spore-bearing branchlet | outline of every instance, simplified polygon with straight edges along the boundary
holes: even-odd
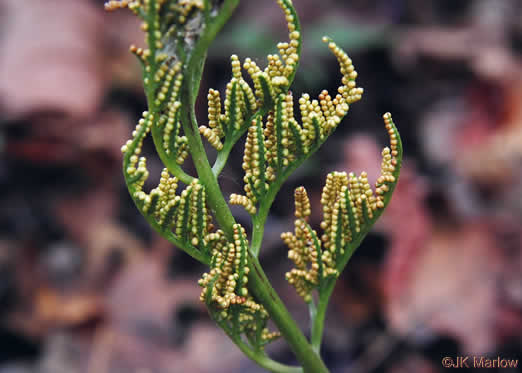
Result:
[[[355,81],[357,74],[349,57],[331,39],[325,38],[324,40],[338,60],[342,76],[342,84],[338,89],[338,93],[333,99],[325,89],[321,92],[317,100],[311,100],[309,94],[303,94],[299,101],[301,125],[294,116],[294,100],[291,92],[282,92],[274,82],[274,78],[285,78],[288,71],[281,61],[294,63],[294,48],[286,44],[280,45],[281,54],[285,56],[282,60],[275,56],[269,56],[269,66],[262,72],[253,61],[246,59],[244,67],[253,78],[257,99],[262,102],[268,90],[274,103],[273,111],[269,112],[265,119],[258,117],[252,121],[248,130],[243,161],[243,168],[245,172],[244,181],[245,198],[240,199],[235,194],[231,202],[243,205],[252,215],[257,211],[256,207],[278,176],[283,177],[287,168],[307,158],[314,151],[332,134],[348,111],[351,104],[361,99],[363,89],[356,87]],[[298,37],[293,30],[291,36]],[[261,82],[268,88],[263,90]],[[264,75],[267,79],[259,80]],[[216,149],[221,145],[216,142]],[[209,136],[211,143],[215,140]],[[214,102],[212,108],[217,106]]]
[[[204,273],[198,284],[203,288],[199,299],[207,304],[214,319],[226,328],[239,334],[245,334],[260,347],[280,336],[279,332],[269,332],[266,326],[269,317],[267,312],[263,306],[256,302],[248,290],[248,275],[250,271],[248,263],[248,243],[244,228],[237,223],[234,228],[233,242],[221,243],[221,247],[214,247],[213,256],[210,272]]]
[[[321,226],[323,233],[319,241],[317,234],[308,224],[306,220],[310,213],[310,203],[304,188],[300,187],[295,190],[295,230],[293,234],[289,232],[283,233],[281,237],[289,249],[288,256],[294,263],[295,267],[286,274],[287,281],[294,286],[297,292],[306,302],[310,302],[312,298],[311,292],[320,286],[321,282],[329,276],[336,276],[340,272],[345,254],[352,249],[351,244],[361,237],[362,233],[367,232],[374,223],[391,197],[391,193],[396,183],[401,160],[397,131],[392,121],[390,113],[386,113],[383,117],[389,134],[391,146],[383,149],[381,171],[374,189],[370,186],[366,172],[362,172],[359,177],[352,173],[348,175],[344,172],[333,172],[328,175],[321,196],[323,215]]]

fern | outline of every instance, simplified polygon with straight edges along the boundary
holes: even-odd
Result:
[[[128,189],[137,207],[154,229],[173,244],[210,268],[199,283],[202,288],[200,300],[207,305],[211,317],[246,355],[268,370],[275,372],[329,372],[319,355],[326,309],[337,278],[354,252],[388,204],[399,177],[402,155],[400,136],[389,113],[383,115],[391,145],[382,151],[381,173],[374,187],[370,186],[365,172],[360,175],[333,172],[328,175],[321,199],[323,217],[320,235],[306,221],[312,212],[305,187],[295,189],[295,231],[282,234],[282,239],[289,249],[288,255],[295,265],[285,276],[308,305],[312,320],[310,341],[304,336],[272,287],[257,259],[261,248],[265,222],[274,199],[286,179],[331,136],[348,112],[351,105],[361,99],[364,90],[356,85],[357,73],[348,55],[328,37],[322,38],[340,65],[341,81],[335,95],[323,90],[315,100],[305,93],[298,100],[300,122],[294,112],[294,98],[289,89],[296,73],[301,51],[301,29],[295,8],[290,0],[277,0],[287,20],[289,41],[277,44],[278,53],[267,56],[267,67],[261,68],[250,58],[231,57],[231,78],[222,97],[216,89],[208,90],[208,123],[198,126],[194,111],[207,49],[240,0],[111,0],[104,6],[108,11],[127,7],[141,20],[147,48],[129,47],[141,62],[148,110],[142,115],[131,138],[123,147],[123,172]],[[243,206],[252,218],[253,231],[249,241],[245,229],[234,220],[217,180],[233,147],[245,137],[243,168],[244,194],[231,194],[228,199],[230,204]],[[145,158],[141,154],[144,139],[150,135],[153,139],[156,150],[165,167],[157,186],[147,193],[143,187],[149,176]],[[279,337],[285,338],[302,367],[291,367],[272,360],[264,351],[264,346]],[[211,166],[205,152],[202,138],[218,151],[215,163]],[[192,177],[182,168],[189,155],[193,160],[198,175]],[[279,330],[271,331],[266,327],[271,319]],[[177,193],[179,183],[186,185],[181,193]]]

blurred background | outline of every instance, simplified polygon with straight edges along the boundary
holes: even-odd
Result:
[[[333,373],[362,373],[443,372],[440,359],[464,355],[521,359],[522,341],[522,4],[521,0],[294,0],[305,30],[303,56],[293,89],[297,96],[306,91],[315,97],[324,88],[334,92],[340,79],[336,62],[320,39],[327,33],[351,55],[365,93],[324,148],[293,175],[280,192],[269,219],[261,259],[278,291],[305,330],[308,322],[306,306],[283,279],[291,265],[279,233],[293,229],[292,189],[305,184],[312,199],[312,223],[316,228],[321,220],[319,199],[324,177],[332,170],[368,172],[373,181],[380,169],[380,150],[387,142],[381,114],[391,111],[403,138],[406,159],[400,181],[389,209],[355,255],[338,282],[327,316],[323,356]],[[127,10],[105,15],[102,0],[0,0],[0,373],[214,373],[261,372],[212,323],[199,299],[197,280],[206,269],[154,233],[135,208],[122,181],[120,146],[126,141],[145,106],[139,67],[127,46],[143,40],[137,21]],[[210,50],[201,95],[211,87],[223,90],[230,77],[229,54],[252,57],[263,67],[266,54],[274,52],[276,41],[286,40],[284,18],[274,1],[244,1]],[[226,193],[242,190],[241,144],[219,180]],[[267,348],[276,359],[294,363],[289,347],[280,341]],[[150,145],[146,146],[153,184],[162,167]],[[206,122],[205,100],[198,103],[198,118]],[[239,221],[248,226],[247,216],[240,208],[234,209]]]

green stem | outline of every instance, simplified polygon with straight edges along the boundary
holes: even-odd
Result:
[[[248,126],[244,126],[243,128],[238,131],[233,132],[232,136],[225,138],[225,142],[222,149],[218,153],[216,160],[212,168],[213,172],[216,177],[220,174],[226,164],[231,151],[236,143],[243,135],[248,129]],[[266,114],[267,110],[265,108],[261,108],[249,117],[246,121],[246,123],[251,123],[258,116],[262,118]]]
[[[290,345],[306,372],[321,373],[329,372],[321,359],[314,352],[306,339],[271,285],[255,256],[249,255],[250,268],[249,277],[249,287],[254,295],[265,307],[280,331]],[[230,239],[233,234],[233,227],[235,221],[224,199],[218,184],[207,159],[200,137],[192,131],[188,114],[184,114],[182,118],[183,126],[189,142],[189,148],[201,182],[205,186],[209,204],[220,226]]]
[[[329,279],[318,289],[319,295],[319,299],[316,309],[312,309],[310,306],[311,325],[311,343],[313,348],[316,353],[320,353],[321,344],[323,337],[325,317],[330,298],[336,285],[336,279]],[[352,256],[356,249],[361,243],[373,225],[372,224],[353,241],[346,247],[347,253],[337,267],[340,274]]]
[[[271,285],[255,256],[249,255],[250,266],[249,279],[249,287],[254,295],[265,307],[280,331],[290,345],[306,372],[321,373],[329,372],[321,359],[314,352],[306,339]],[[193,128],[198,126],[190,122],[196,119],[193,115],[189,116],[186,110],[182,117],[182,122],[189,144],[189,148],[201,182],[205,186],[208,198],[208,202],[220,226],[230,239],[232,238],[235,221],[222,194],[216,179],[213,173],[205,153],[201,139],[198,133],[194,133]],[[183,97],[187,97],[192,88],[186,86]],[[184,101],[184,107],[186,107],[188,103]]]
[[[323,336],[324,326],[325,317],[328,304],[335,285],[335,281],[329,281],[328,285],[320,292],[320,294],[317,306],[312,302],[309,305],[311,324],[311,341],[312,347],[316,353],[320,354],[320,349]]]
[[[250,272],[249,273],[249,288],[255,296],[264,306],[277,326],[304,369],[305,373],[328,373],[329,371],[319,356],[314,351],[275,291],[266,276],[257,258],[250,254],[249,259]]]
[[[217,34],[228,20],[239,3],[239,0],[226,0],[222,5],[218,15],[210,21],[212,22],[206,24],[206,28],[199,38],[193,51],[191,54],[187,64],[188,70],[191,71],[194,66],[202,62],[210,44],[215,38]]]
[[[234,338],[231,336],[232,340],[245,355],[256,362],[257,364],[271,372],[278,373],[303,373],[303,369],[299,367],[290,366],[277,362],[270,358],[265,354],[258,351],[253,350],[245,343],[239,338]]]
[[[303,373],[303,369],[301,367],[291,366],[277,362],[267,356],[263,349],[253,349],[251,346],[244,342],[240,335],[229,327],[226,323],[221,323],[216,321],[230,338],[244,354],[262,367],[274,373]]]
[[[219,29],[224,23],[237,4],[237,0],[229,0],[224,3],[222,10],[217,18],[220,22],[211,24],[205,33],[201,37],[187,66],[187,77],[182,86],[182,104],[184,109],[181,118],[185,134],[188,140],[189,149],[201,183],[205,186],[209,204],[218,223],[228,237],[232,239],[235,221],[222,194],[216,178],[209,164],[199,133],[194,111],[194,83],[198,84],[200,77],[195,75],[194,67],[199,70],[206,49]],[[282,334],[288,342],[307,373],[327,373],[328,370],[320,358],[313,351],[311,347],[269,282],[257,259],[250,254],[250,260],[249,287],[254,295],[265,307]]]
[[[311,343],[315,352],[319,354],[322,340],[323,339],[324,325],[327,308],[332,294],[336,284],[336,279],[329,279],[318,288],[319,298],[317,306],[312,302],[309,305],[311,321]],[[356,250],[360,245],[373,225],[372,223],[365,231],[358,235],[356,239],[348,244],[346,248],[347,253],[343,257],[341,263],[338,264],[337,268],[340,274]]]
[[[166,167],[170,173],[184,183],[188,185],[195,179],[192,176],[188,175],[175,160],[168,156],[164,149],[162,142],[163,141],[162,137],[161,128],[158,127],[157,122],[157,118],[158,114],[155,112],[155,122],[152,127],[151,131],[154,144],[161,161]]]
[[[195,114],[195,100],[199,90],[199,86],[203,70],[206,50],[221,28],[227,21],[238,4],[240,0],[226,0],[223,5],[220,12],[207,27],[201,36],[188,60],[186,67],[186,77],[183,82],[181,94],[183,111],[181,117],[184,132],[187,137],[189,150],[200,180],[205,187],[209,203],[214,215],[228,237],[231,238],[233,233],[232,228],[235,223],[235,221],[222,194],[219,186],[210,166],[199,132],[197,121]]]
[[[282,172],[281,176],[276,178],[276,179],[270,186],[260,205],[257,213],[253,219],[253,228],[251,250],[254,255],[258,257],[264,234],[264,228],[269,211],[276,196],[282,186],[287,179],[297,168],[301,166],[303,162],[316,152],[322,145],[328,137],[326,137],[313,146],[307,154],[303,155],[300,159],[295,161]]]
[[[231,151],[236,143],[246,130],[244,130],[234,134],[231,138],[226,138],[222,149],[218,153],[217,157],[214,164],[212,168],[213,173],[217,177],[221,172],[225,166]]]
[[[220,13],[208,27],[198,41],[186,67],[187,73],[182,86],[182,104],[184,109],[181,118],[185,134],[188,140],[189,149],[201,183],[205,186],[209,204],[218,223],[228,237],[232,240],[235,221],[222,194],[216,177],[211,168],[202,143],[194,111],[194,103],[201,76],[206,49],[217,33],[229,17],[239,0],[226,0]],[[306,373],[328,373],[328,370],[318,355],[314,351],[289,313],[268,280],[256,257],[249,253],[249,287],[253,294],[264,306],[281,333],[288,342]]]
[[[263,238],[264,234],[264,228],[267,217],[267,210],[260,210],[252,219],[253,226],[252,235],[251,250],[252,254],[258,257]]]

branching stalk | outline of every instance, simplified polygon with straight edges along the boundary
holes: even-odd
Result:
[[[202,288],[200,299],[207,305],[210,315],[245,355],[269,371],[283,373],[329,373],[320,355],[326,311],[337,277],[389,202],[399,176],[402,152],[399,134],[388,113],[383,116],[390,138],[390,147],[383,150],[381,174],[373,190],[365,173],[358,175],[334,172],[328,175],[321,201],[323,208],[322,237],[306,222],[312,210],[304,187],[295,190],[296,213],[295,233],[283,233],[282,238],[289,248],[289,257],[296,265],[285,277],[309,306],[311,323],[311,341],[307,340],[270,283],[258,259],[263,240],[264,226],[274,199],[285,181],[301,164],[318,150],[338,126],[352,104],[360,100],[363,90],[356,85],[357,74],[347,54],[326,36],[323,40],[338,60],[342,76],[341,83],[334,98],[325,90],[315,99],[304,93],[298,101],[302,124],[294,116],[294,99],[290,90],[300,60],[301,44],[301,26],[291,0],[276,0],[283,11],[288,25],[289,41],[277,44],[278,54],[269,55],[267,67],[262,69],[248,57],[241,66],[238,56],[231,56],[232,76],[223,102],[219,92],[211,89],[208,94],[208,125],[198,125],[195,107],[208,48],[238,4],[240,0],[111,0],[106,3],[107,10],[127,7],[142,19],[148,48],[130,47],[143,65],[143,77],[148,106],[129,141],[122,147],[124,176],[130,194],[139,210],[158,233],[199,261],[210,267],[198,283]],[[218,182],[218,177],[226,164],[232,149],[246,132],[243,166],[245,195],[230,194],[230,204],[242,205],[251,215],[253,228],[250,244],[244,227],[236,223]],[[143,140],[151,133],[159,157],[165,167],[157,187],[149,191],[143,189],[149,174],[142,152]],[[301,366],[293,367],[272,360],[264,351],[264,346],[280,336],[285,339]],[[212,168],[205,152],[202,136],[217,150],[217,158]],[[190,176],[183,169],[183,163],[190,155],[197,171],[197,177]],[[279,331],[269,331],[268,320],[273,321]],[[251,84],[244,79],[242,69],[250,76]],[[186,184],[180,194],[178,183]]]

